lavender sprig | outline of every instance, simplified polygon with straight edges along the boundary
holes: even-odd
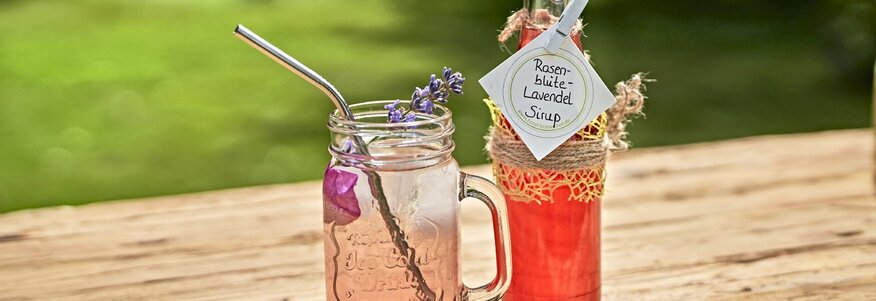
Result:
[[[384,108],[388,110],[388,121],[391,123],[407,122],[414,121],[416,116],[415,113],[409,111],[403,112],[401,108],[396,108],[400,104],[400,100],[397,100],[391,104],[384,105]]]
[[[384,106],[388,111],[387,119],[389,123],[410,122],[416,120],[416,113],[433,114],[433,110],[436,102],[443,104],[447,102],[451,93],[460,95],[463,94],[463,86],[465,79],[460,72],[453,72],[449,67],[444,67],[442,71],[442,78],[438,78],[435,74],[431,74],[429,83],[422,88],[416,87],[411,97],[410,102],[406,108],[399,106],[401,101],[397,99],[394,103]]]

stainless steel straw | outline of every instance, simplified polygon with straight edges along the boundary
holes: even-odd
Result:
[[[317,73],[248,29],[242,25],[237,25],[234,31],[235,35],[255,48],[293,72],[318,88],[330,98],[344,119],[354,120],[353,115],[348,105],[338,90],[330,83]]]
[[[348,105],[335,87],[315,72],[281,50],[249,30],[242,25],[238,25],[233,33],[241,39],[306,80],[321,90],[333,101],[339,112],[345,119],[353,121],[355,119]],[[363,170],[368,177],[369,185],[377,201],[379,210],[396,247],[407,260],[407,268],[413,275],[418,284],[417,290],[425,296],[423,300],[436,300],[434,291],[429,288],[416,262],[415,250],[407,242],[403,232],[396,222],[397,218],[393,215],[382,187],[382,180],[374,170]],[[353,146],[359,154],[368,155],[367,144],[357,135],[351,135]]]

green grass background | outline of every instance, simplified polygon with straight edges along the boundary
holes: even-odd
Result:
[[[483,138],[490,120],[481,100],[486,95],[475,81],[508,56],[494,38],[506,15],[521,6],[521,1],[378,1],[374,0],[256,1],[0,0],[0,212],[28,208],[319,179],[328,160],[326,117],[333,107],[321,93],[231,35],[234,24],[243,23],[333,81],[351,102],[409,97],[410,91],[446,65],[462,71],[468,78],[465,95],[450,102],[458,128],[456,157],[461,164],[485,163]],[[636,120],[630,129],[635,147],[688,143],[763,134],[866,127],[869,123],[876,12],[874,1],[666,1],[592,0],[585,13],[585,47],[592,53],[596,68],[610,86],[641,70],[658,80],[648,86],[647,118]]]

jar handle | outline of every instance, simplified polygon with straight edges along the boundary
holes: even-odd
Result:
[[[490,181],[478,176],[462,173],[463,192],[460,198],[471,197],[480,200],[488,207],[492,215],[495,243],[496,247],[497,275],[491,282],[482,286],[473,288],[466,286],[467,300],[473,301],[488,300],[497,300],[503,296],[509,287],[512,273],[511,259],[510,238],[506,203],[502,191]]]

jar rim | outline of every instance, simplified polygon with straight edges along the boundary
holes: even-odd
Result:
[[[380,100],[359,103],[349,106],[357,120],[348,120],[342,117],[337,110],[332,113],[327,125],[332,136],[332,142],[329,146],[329,152],[336,158],[349,163],[382,168],[409,168],[429,166],[442,162],[450,155],[455,147],[451,136],[455,129],[451,116],[451,111],[444,106],[436,105],[433,110],[433,114],[415,113],[418,119],[408,122],[390,123],[386,121],[389,110],[383,106],[391,104],[396,100]],[[351,140],[355,137],[369,149],[368,153],[360,154],[351,150]]]
[[[420,112],[415,112],[417,120],[406,122],[391,123],[387,122],[362,121],[356,120],[349,120],[341,116],[339,110],[335,109],[329,116],[330,120],[330,126],[337,125],[344,127],[352,127],[360,129],[385,129],[402,127],[407,128],[437,123],[442,123],[449,120],[452,116],[452,112],[444,106],[436,103],[433,109],[433,114],[429,114]],[[388,112],[383,106],[394,103],[397,100],[371,100],[350,105],[350,109],[353,113],[354,117],[357,117],[357,109],[360,109],[378,106],[379,111]]]

